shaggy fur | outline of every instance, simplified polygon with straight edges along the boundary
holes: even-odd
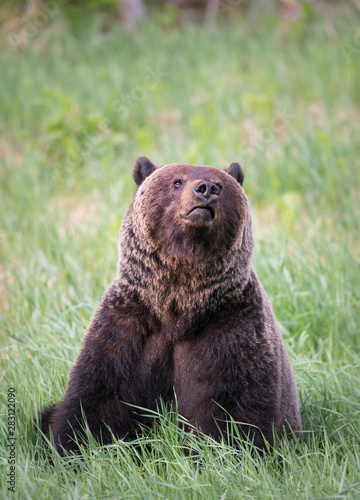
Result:
[[[118,265],[116,278],[105,294],[99,309],[93,318],[70,376],[63,401],[43,411],[42,431],[48,435],[50,426],[59,452],[78,449],[73,437],[80,434],[84,415],[95,438],[105,444],[111,441],[110,429],[118,438],[131,439],[135,437],[140,417],[136,415],[131,405],[155,409],[159,397],[171,402],[176,394],[179,413],[203,432],[217,438],[226,433],[226,412],[242,424],[244,432],[250,434],[257,446],[264,447],[264,438],[273,445],[274,433],[290,437],[290,427],[301,436],[301,423],[296,388],[290,362],[269,301],[251,264],[253,242],[249,204],[242,187],[244,175],[237,162],[224,171],[210,167],[175,164],[156,167],[144,156],[136,161],[133,175],[138,188],[121,228]]]

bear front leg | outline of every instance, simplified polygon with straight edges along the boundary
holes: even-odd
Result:
[[[237,429],[245,438],[249,437],[259,449],[266,447],[265,439],[268,443],[273,444],[274,426],[277,430],[277,422],[282,420],[280,383],[281,363],[274,349],[265,342],[259,341],[254,323],[248,320],[228,321],[225,329],[215,323],[206,327],[191,339],[181,342],[176,346],[174,354],[174,384],[177,397],[179,411],[190,423],[199,427],[202,432],[218,440],[222,438],[232,440],[232,435],[229,415],[238,424]]]
[[[136,426],[131,409],[123,402],[111,395],[107,397],[102,398],[93,393],[92,394],[76,396],[70,399],[70,395],[66,394],[64,400],[57,405],[52,424],[52,430],[58,452],[62,455],[64,450],[68,452],[73,451],[78,453],[80,444],[87,444],[85,434],[85,426],[87,425],[94,439],[100,444],[110,444],[112,441],[112,433],[116,438],[133,439],[136,435]]]
[[[78,446],[74,434],[79,441],[83,442],[84,416],[91,432],[95,439],[103,444],[111,444],[112,434],[117,438],[135,439],[139,421],[138,410],[131,405],[155,409],[158,396],[169,399],[172,386],[172,363],[171,350],[154,326],[150,328],[139,311],[122,310],[114,306],[105,298],[93,320],[71,373],[63,400],[57,405],[51,417],[51,428],[58,451],[78,451]]]

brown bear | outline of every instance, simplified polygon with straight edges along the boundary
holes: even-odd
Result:
[[[138,157],[133,173],[137,188],[133,201],[121,227],[117,273],[91,323],[70,376],[63,401],[44,410],[42,417],[42,431],[49,436],[49,426],[59,452],[79,449],[73,435],[80,436],[85,417],[94,438],[104,444],[111,443],[111,432],[118,438],[135,439],[141,418],[133,405],[154,410],[160,398],[168,402],[176,399],[179,413],[200,431],[217,439],[227,434],[229,414],[253,440],[256,446],[264,449],[266,440],[272,447],[275,435],[292,437],[294,431],[300,439],[302,427],[293,372],[272,308],[252,266],[253,239],[249,203],[242,187],[244,176],[239,163],[232,163],[226,170],[185,164],[171,164],[157,167],[145,157]]]

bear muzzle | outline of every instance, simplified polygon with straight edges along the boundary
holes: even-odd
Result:
[[[199,182],[196,182],[188,193],[186,207],[181,215],[181,217],[187,221],[200,225],[207,225],[212,223],[216,217],[218,206],[218,200],[222,186],[218,183],[203,180]]]

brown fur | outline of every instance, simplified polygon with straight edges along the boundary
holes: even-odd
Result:
[[[81,428],[83,411],[94,437],[107,444],[112,440],[107,425],[117,437],[128,439],[135,437],[139,420],[130,404],[155,409],[159,396],[167,402],[177,398],[179,413],[204,432],[217,438],[226,433],[226,412],[243,425],[244,432],[251,434],[257,447],[264,447],[264,438],[273,445],[273,430],[280,436],[289,433],[290,427],[301,436],[301,421],[293,372],[270,303],[251,265],[253,242],[249,205],[242,187],[243,173],[240,166],[234,162],[225,172],[211,167],[177,164],[155,167],[146,157],[139,157],[134,169],[134,178],[139,188],[121,227],[117,276],[104,296],[100,308],[92,321],[71,374],[63,400],[49,410],[45,410],[43,430],[48,434],[50,424],[58,449],[77,450],[72,436]]]

